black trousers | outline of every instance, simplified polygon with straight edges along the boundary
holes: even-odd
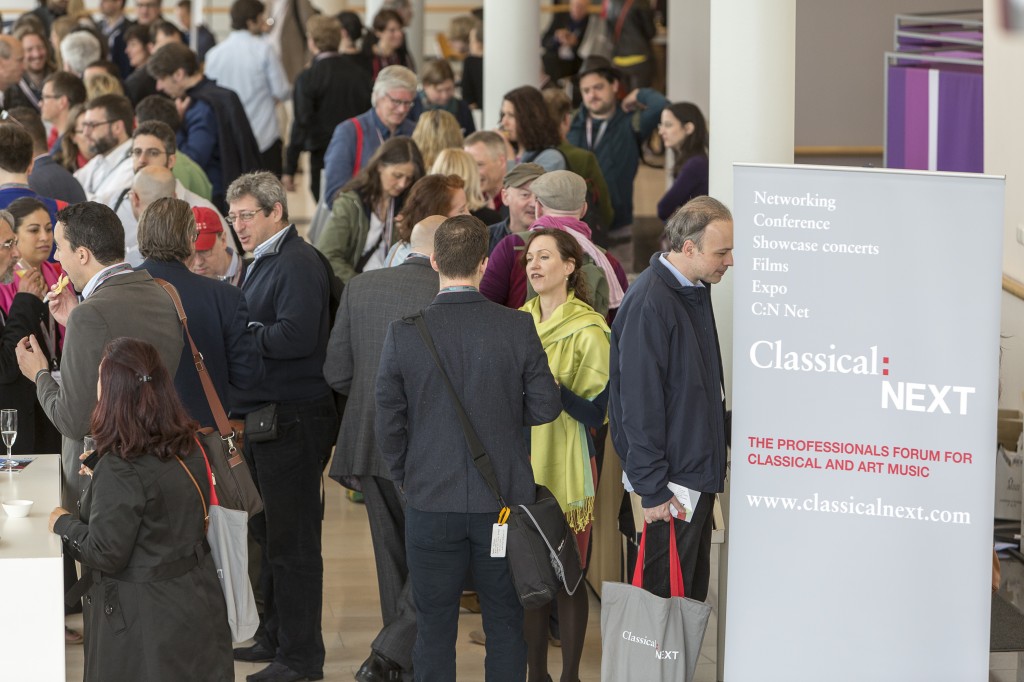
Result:
[[[399,665],[407,671],[412,669],[412,653],[416,638],[416,615],[405,548],[405,511],[402,499],[394,483],[387,479],[361,475],[360,480],[362,486],[372,539],[380,597],[383,627],[371,645],[374,651]]]
[[[674,523],[677,546],[683,577],[685,596],[700,601],[705,601],[708,594],[710,578],[710,552],[715,494],[702,493],[694,510],[693,517],[689,522],[682,522],[677,518]],[[660,521],[648,524],[644,561],[643,587],[651,593],[666,598],[670,596],[669,545],[669,522]]]
[[[283,143],[281,139],[277,139],[266,151],[260,153],[260,157],[261,169],[271,172],[280,179],[283,171]]]
[[[321,628],[323,572],[321,539],[322,513],[320,490],[322,471],[328,459],[336,436],[338,425],[333,396],[327,395],[310,401],[277,403],[278,439],[257,444],[246,439],[244,451],[264,502],[264,511],[250,519],[250,531],[262,550],[260,585],[264,600],[264,618],[254,639],[276,652],[275,661],[303,674],[321,674],[325,655]]]

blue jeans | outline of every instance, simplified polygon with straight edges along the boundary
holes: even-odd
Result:
[[[426,512],[406,507],[406,538],[407,558],[417,614],[417,637],[413,653],[413,667],[417,682],[453,682],[456,678],[455,648],[458,630],[459,601],[467,573],[471,570],[480,602],[486,641],[485,678],[488,682],[521,682],[525,680],[527,652],[523,627],[523,610],[515,593],[506,558],[490,558],[492,525],[497,521],[497,513]]]
[[[310,401],[278,403],[278,438],[261,444],[245,441],[245,454],[264,502],[264,511],[250,520],[250,531],[262,550],[260,585],[264,599],[263,621],[254,639],[276,652],[275,660],[298,672],[321,675],[325,654],[321,626],[323,571],[321,548],[322,509],[320,492],[321,476],[336,438],[337,416],[332,395]]]

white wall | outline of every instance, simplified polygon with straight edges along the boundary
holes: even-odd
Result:
[[[1024,221],[1024,132],[1020,124],[1020,113],[1024,108],[1024,90],[1020,86],[1020,69],[1024,61],[1024,36],[1007,34],[1000,25],[1000,0],[985,0],[985,71],[984,75],[985,157],[985,172],[1006,176],[1006,193],[1003,250],[1003,272],[1024,283],[1024,247],[1017,240],[1017,229]],[[1000,407],[1024,410],[1024,301],[1004,292],[1002,314],[1003,351],[1001,376],[1003,386]]]

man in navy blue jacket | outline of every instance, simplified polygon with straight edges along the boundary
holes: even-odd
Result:
[[[189,329],[197,348],[203,354],[204,364],[222,404],[228,409],[235,403],[230,388],[236,391],[247,391],[257,388],[263,380],[263,360],[252,333],[248,328],[249,317],[246,299],[237,287],[192,273],[185,263],[191,258],[196,229],[192,211],[187,202],[173,198],[162,198],[155,201],[143,212],[138,225],[139,250],[145,260],[138,269],[148,271],[153,278],[166,280],[176,288],[189,321]],[[190,345],[184,343],[181,360],[174,378],[175,386],[189,414],[203,426],[214,427],[215,423],[193,360]]]
[[[272,662],[267,668],[246,678],[250,682],[290,682],[323,679],[324,647],[321,625],[323,577],[320,488],[321,477],[339,428],[333,393],[323,375],[329,332],[329,269],[316,250],[302,239],[288,219],[287,198],[282,182],[267,171],[240,176],[227,190],[228,222],[235,230],[243,248],[256,256],[241,286],[249,307],[251,329],[264,360],[265,382],[236,401],[235,412],[241,416],[276,405],[276,433],[254,434],[257,421],[269,424],[272,419],[247,419],[244,452],[264,501],[264,512],[250,520],[250,530],[262,549],[261,587],[266,609],[253,646],[235,650],[236,660]]]
[[[417,612],[417,637],[413,652],[413,669],[418,680],[456,680],[455,649],[458,628],[459,598],[469,569],[480,599],[487,641],[486,680],[523,680],[526,676],[526,645],[523,633],[523,611],[512,585],[507,560],[490,556],[492,532],[500,507],[474,463],[442,375],[414,325],[405,319],[390,323],[377,375],[375,429],[378,445],[391,476],[406,498],[406,547],[410,579]],[[562,412],[560,395],[530,315],[489,302],[478,290],[488,253],[489,232],[475,216],[455,216],[442,223],[435,234],[432,266],[439,271],[441,292],[422,313],[439,356],[492,463],[500,491],[508,504],[528,504],[535,500],[535,485],[523,428],[550,422]]]
[[[710,574],[710,550],[714,497],[724,489],[727,439],[721,356],[708,284],[718,283],[733,263],[733,223],[730,211],[718,201],[707,196],[693,199],[672,216],[665,229],[672,251],[653,255],[650,266],[628,290],[612,326],[610,365],[610,418],[612,438],[623,465],[628,488],[641,498],[645,521],[649,524],[644,562],[644,588],[662,597],[669,597],[669,521],[673,515],[686,596],[702,601],[707,597]]]

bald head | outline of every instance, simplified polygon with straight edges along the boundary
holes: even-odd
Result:
[[[437,229],[446,219],[446,216],[432,215],[423,219],[413,227],[410,237],[410,246],[412,251],[427,256],[433,255],[434,247],[434,236]]]
[[[176,182],[173,173],[169,169],[158,166],[146,166],[137,172],[132,186],[131,199],[132,211],[136,218],[140,216],[143,210],[156,200],[162,198],[173,198],[175,194]]]

